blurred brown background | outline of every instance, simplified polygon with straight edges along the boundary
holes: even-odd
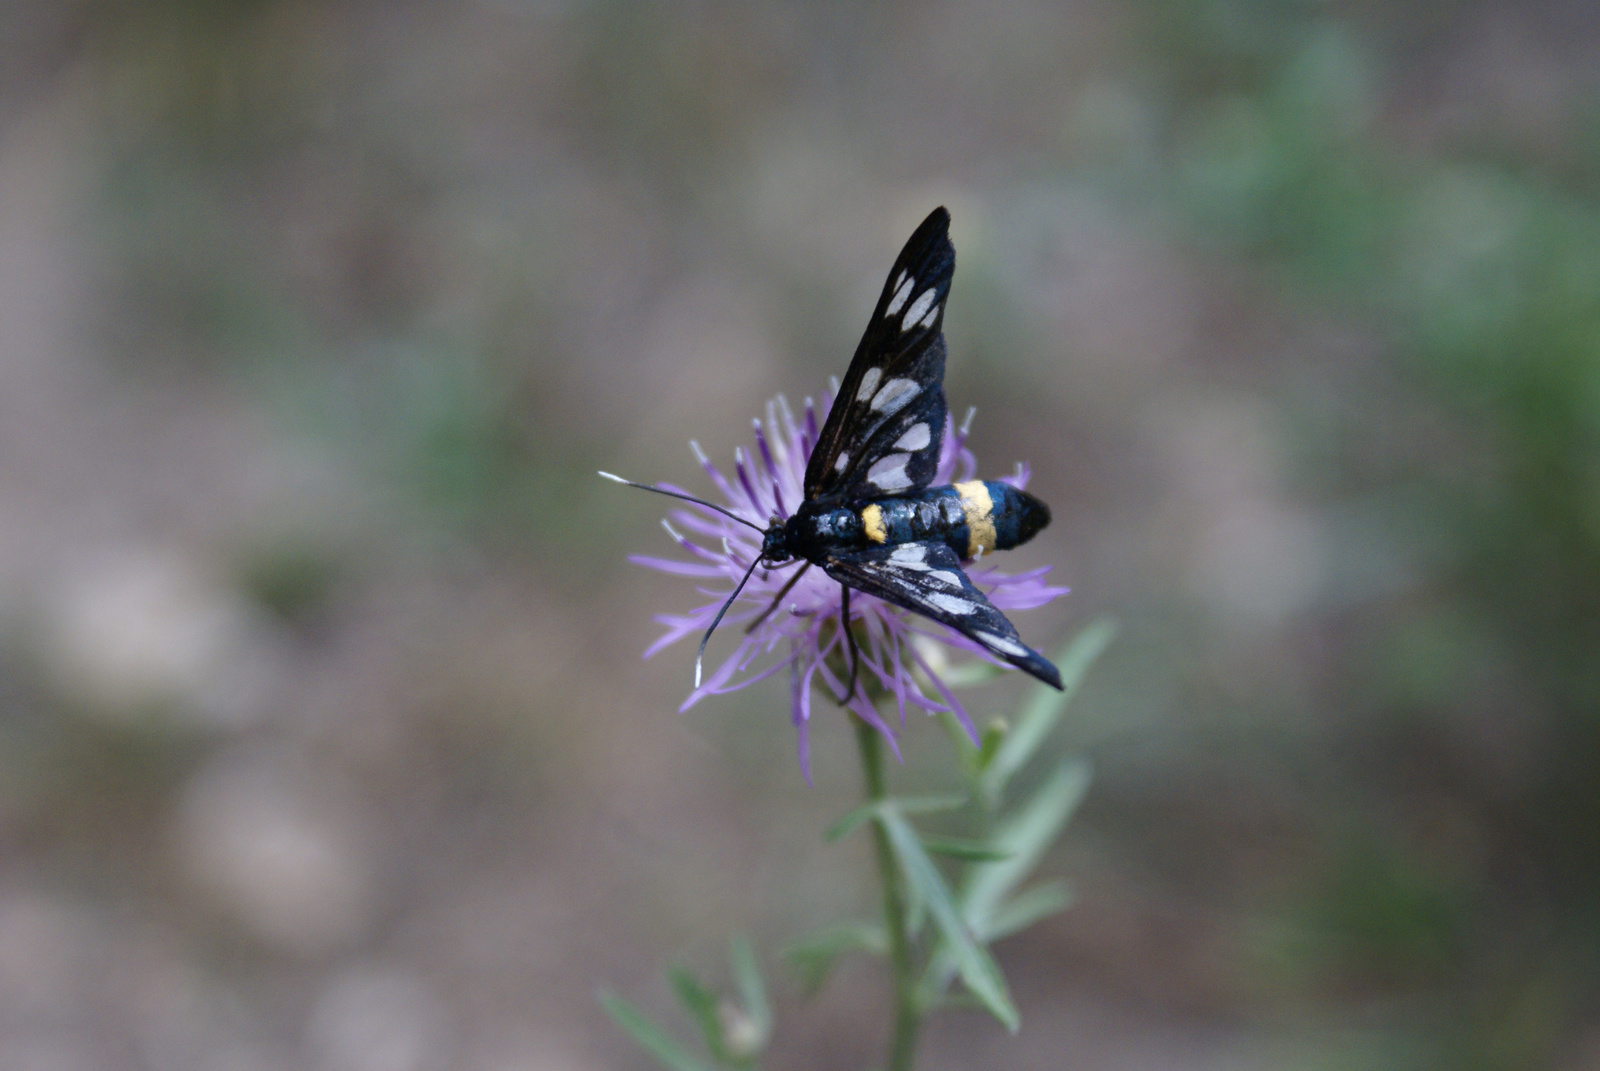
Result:
[[[777,951],[804,930],[872,909],[863,845],[818,839],[858,790],[846,726],[821,710],[812,790],[799,778],[781,681],[679,714],[693,650],[640,661],[656,613],[692,605],[687,584],[626,565],[628,551],[665,552],[660,502],[597,481],[595,468],[703,488],[685,440],[726,462],[771,393],[801,397],[842,371],[898,245],[933,204],[950,205],[960,263],[949,314],[951,409],[980,408],[973,443],[989,476],[1029,459],[1056,523],[1011,563],[1054,565],[1075,594],[1017,623],[1046,650],[1104,611],[1124,624],[1053,747],[1092,755],[1099,778],[1047,871],[1074,878],[1079,906],[998,950],[1025,1018],[1017,1040],[971,1012],[935,1020],[926,1068],[1600,1068],[1600,11],[1588,2],[955,1],[923,4],[10,0],[0,18],[0,1068],[26,1070],[562,1071],[647,1065],[593,1002],[609,985],[675,1025],[660,969],[681,959],[717,976],[727,934],[747,930],[779,981],[775,1068],[861,1067],[880,1056],[886,994],[875,965],[849,965],[820,1000],[802,1005]],[[936,725],[912,724],[900,786],[947,784],[953,775]],[[1011,680],[970,697],[980,717],[1006,712],[1025,684]]]

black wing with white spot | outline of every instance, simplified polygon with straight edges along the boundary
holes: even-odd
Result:
[[[957,553],[941,540],[874,547],[863,551],[835,554],[823,564],[828,575],[839,582],[952,627],[1002,659],[1058,689],[1063,688],[1059,672],[1051,662],[1024,644],[1014,626],[971,582],[961,568]]]
[[[948,235],[949,213],[942,207],[935,209],[910,237],[895,263],[808,462],[805,478],[806,498],[854,500],[918,491],[932,481],[938,460],[946,412],[942,383],[945,355],[942,322],[956,257]]]

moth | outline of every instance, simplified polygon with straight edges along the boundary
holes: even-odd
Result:
[[[806,465],[803,500],[789,517],[775,517],[765,529],[708,502],[602,473],[608,479],[705,505],[763,533],[762,549],[701,640],[695,668],[698,687],[706,643],[757,567],[799,567],[750,628],[770,614],[807,570],[816,565],[841,586],[840,619],[852,668],[848,695],[854,693],[859,657],[849,625],[851,591],[860,591],[948,626],[1002,659],[1059,690],[1062,686],[1058,668],[1023,642],[1014,626],[969,579],[962,564],[1024,543],[1050,522],[1050,512],[1041,500],[1004,482],[979,480],[932,487],[946,422],[943,380],[946,350],[942,327],[955,264],[947,210],[939,206],[913,232],[895,261]]]

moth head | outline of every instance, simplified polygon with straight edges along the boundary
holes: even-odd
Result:
[[[761,555],[762,559],[775,564],[790,559],[793,555],[789,547],[784,522],[775,518],[772,524],[765,530]]]

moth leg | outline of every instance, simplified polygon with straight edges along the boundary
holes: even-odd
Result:
[[[855,693],[858,675],[860,656],[850,624],[850,587],[841,583],[841,626],[844,630],[850,665],[850,673],[849,682],[844,702],[848,703]]]
[[[760,615],[748,624],[745,630],[746,635],[750,633],[777,609],[782,600],[810,567],[812,563],[807,560],[775,595]]]

